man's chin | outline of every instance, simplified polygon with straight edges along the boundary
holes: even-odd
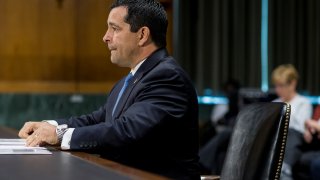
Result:
[[[115,59],[111,57],[111,59],[110,59],[112,64],[118,65],[118,61]]]
[[[116,65],[120,67],[128,67],[125,65],[120,63],[120,61],[115,59],[111,58],[111,63]]]

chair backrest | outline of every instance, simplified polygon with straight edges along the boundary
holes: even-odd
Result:
[[[255,103],[244,108],[237,117],[237,121],[231,138],[221,176],[221,180],[251,180],[270,179],[277,180],[279,179],[284,155],[287,136],[290,117],[291,106],[289,104],[272,102],[270,103]]]

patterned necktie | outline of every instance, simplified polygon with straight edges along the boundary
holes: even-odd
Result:
[[[122,88],[119,93],[115,104],[112,112],[112,116],[113,116],[117,106],[121,97],[126,89],[128,85],[130,80],[131,80],[133,76],[132,73],[129,73],[125,79],[125,81]]]

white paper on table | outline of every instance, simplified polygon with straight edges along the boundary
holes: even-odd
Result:
[[[25,139],[0,139],[0,146],[5,146],[9,145],[18,146],[25,146],[26,142]]]
[[[9,154],[52,154],[51,152],[46,149],[48,148],[42,147],[26,147],[26,141],[23,139],[0,139],[0,155]]]

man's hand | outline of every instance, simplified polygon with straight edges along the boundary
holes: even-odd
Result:
[[[32,135],[28,136],[26,140],[26,146],[34,147],[35,146],[40,146],[46,144],[55,145],[59,144],[58,135],[57,137],[56,130],[56,126],[50,124],[46,122],[44,122],[39,128],[32,133]]]
[[[47,144],[56,145],[60,142],[59,141],[56,132],[56,127],[46,122],[27,122],[22,128],[19,132],[19,137],[22,138],[26,139],[26,145],[29,146],[35,146]]]
[[[19,134],[18,134],[20,138],[26,139],[27,138],[35,131],[46,122],[26,122],[19,132]]]

